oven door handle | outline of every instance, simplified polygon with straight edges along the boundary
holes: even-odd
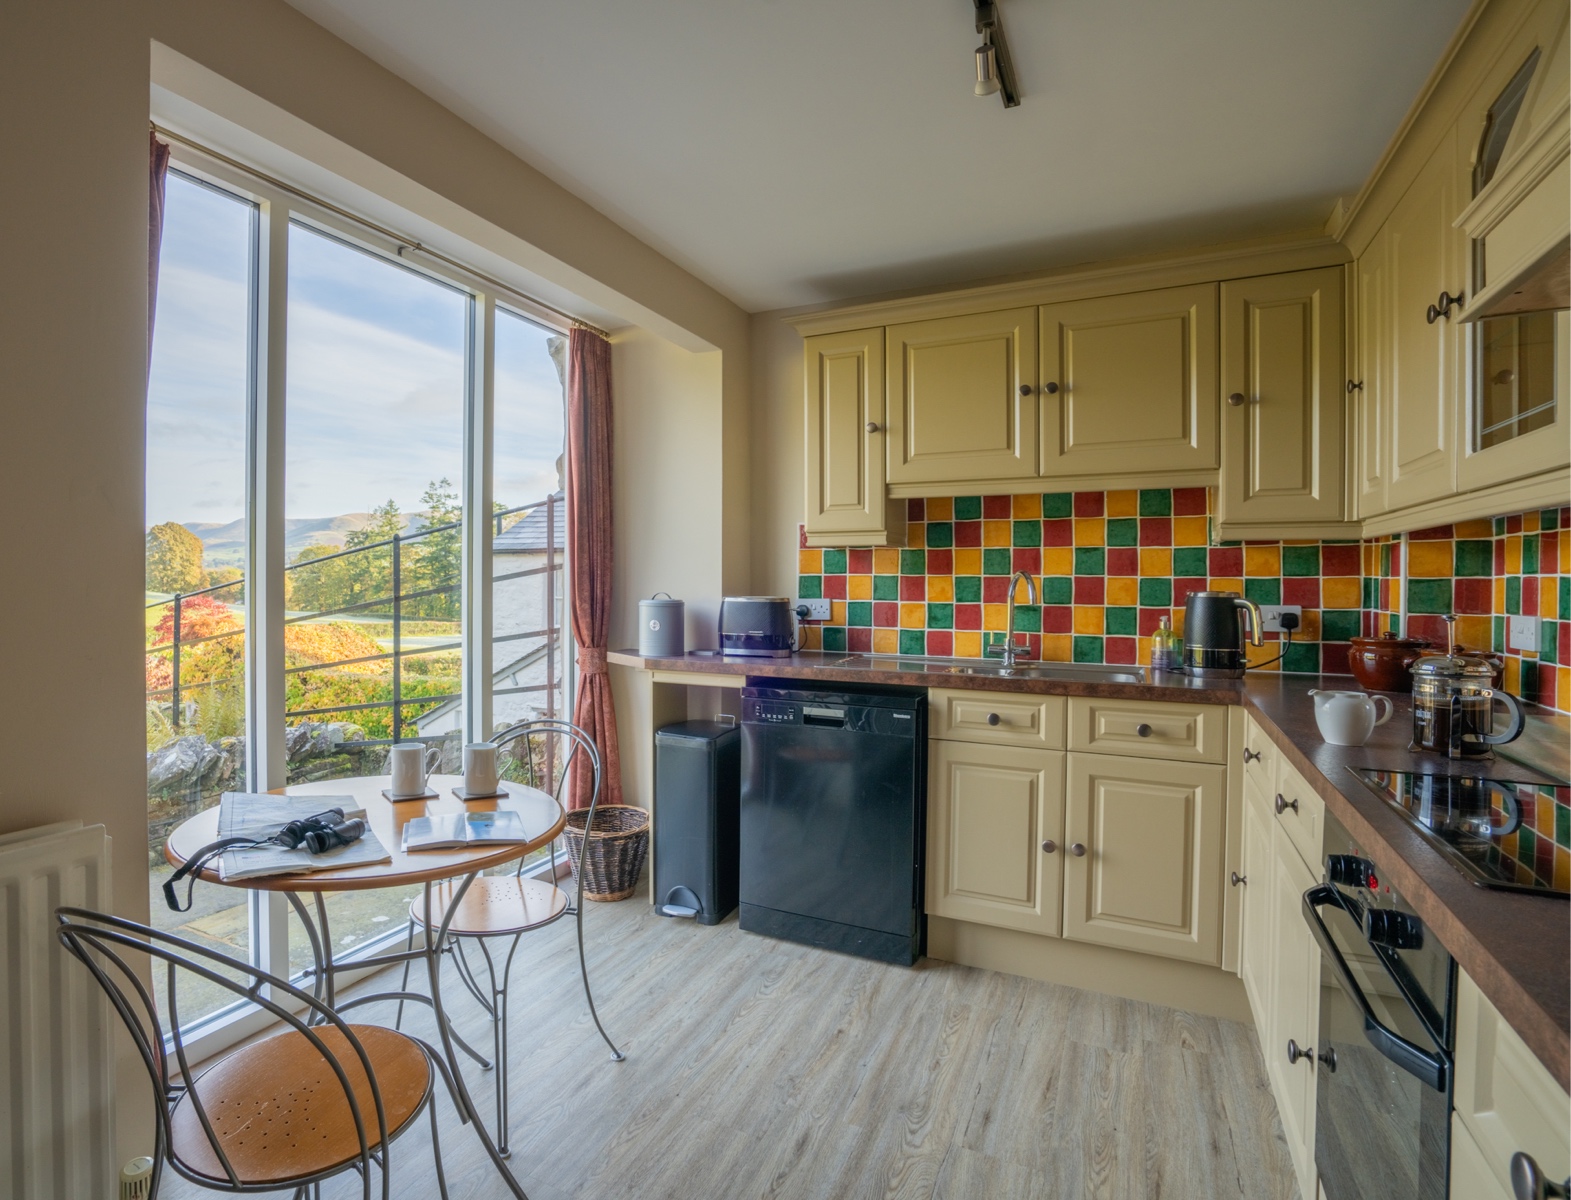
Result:
[[[1332,968],[1342,988],[1360,1011],[1367,1040],[1387,1059],[1437,1091],[1446,1092],[1450,1064],[1442,1053],[1428,1051],[1397,1034],[1382,1023],[1352,973],[1321,917],[1318,908],[1328,904],[1343,907],[1336,889],[1329,885],[1319,885],[1303,893],[1303,909],[1312,934]]]

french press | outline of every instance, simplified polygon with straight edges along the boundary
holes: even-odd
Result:
[[[1455,616],[1447,616],[1447,652],[1424,655],[1412,665],[1414,734],[1412,749],[1444,754],[1451,758],[1492,758],[1492,746],[1511,742],[1523,732],[1526,717],[1518,699],[1493,686],[1493,667],[1487,659],[1465,651],[1453,641]],[[1498,734],[1493,731],[1495,701],[1505,705],[1511,716],[1507,728]]]

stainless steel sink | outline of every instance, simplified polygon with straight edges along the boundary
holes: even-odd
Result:
[[[935,674],[968,675],[1003,679],[1058,680],[1104,683],[1138,684],[1146,682],[1146,671],[1141,667],[1047,662],[1018,662],[1011,668],[998,663],[978,659],[875,654],[849,655],[846,661],[864,662],[871,666],[885,669]]]

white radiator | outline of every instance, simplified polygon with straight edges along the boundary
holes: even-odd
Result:
[[[66,904],[107,912],[110,904],[109,841],[102,826],[67,822],[0,837],[0,1082],[0,1196],[29,1200],[109,1200],[115,1190],[113,1108],[114,1012],[93,977],[58,943],[54,909]]]

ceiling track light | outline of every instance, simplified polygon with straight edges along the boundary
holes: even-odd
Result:
[[[976,30],[982,37],[982,43],[975,52],[976,81],[974,91],[977,96],[1000,94],[1005,109],[1018,106],[1020,101],[1011,60],[998,6],[994,0],[973,0],[975,10]]]

